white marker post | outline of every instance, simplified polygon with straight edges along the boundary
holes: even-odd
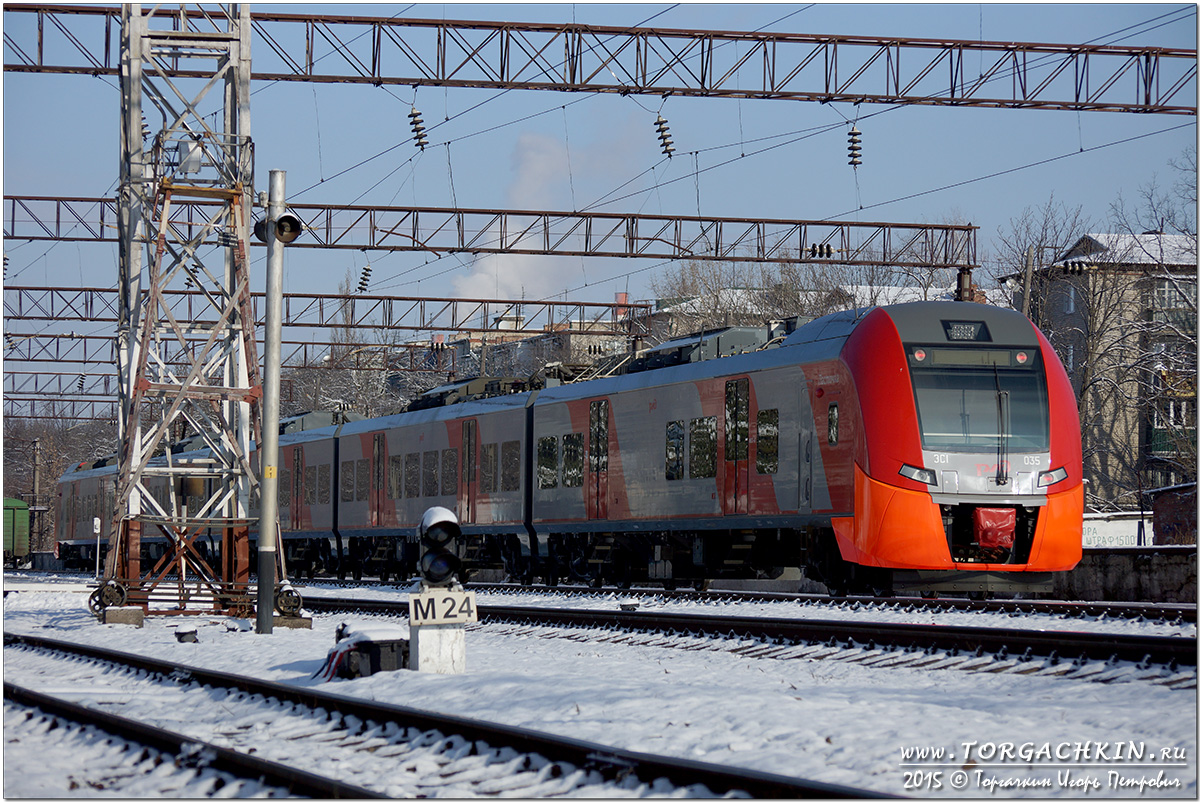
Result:
[[[410,623],[410,644],[409,667],[415,670],[443,674],[462,674],[466,671],[465,650],[465,624],[478,620],[474,591],[464,591],[456,584],[450,588],[431,588],[423,585],[420,593],[411,595],[409,601]]]

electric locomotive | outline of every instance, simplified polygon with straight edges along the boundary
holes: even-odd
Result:
[[[834,591],[1050,591],[1053,573],[1073,568],[1081,556],[1083,495],[1079,425],[1073,393],[1062,365],[1041,333],[1017,312],[978,304],[923,302],[841,312],[818,319],[756,349],[695,361],[645,358],[623,375],[436,406],[427,398],[406,413],[281,436],[280,516],[285,549],[311,572],[318,566],[401,577],[415,570],[417,530],[423,512],[432,505],[454,509],[463,530],[456,546],[467,570],[500,569],[516,579],[622,584],[638,581],[703,584],[712,579],[778,577],[786,567],[801,567]],[[685,350],[700,354],[723,334],[694,336]]]
[[[697,582],[716,577],[777,576],[785,566],[803,566],[835,592],[892,590],[1049,591],[1053,572],[1071,569],[1081,557],[1083,495],[1078,421],[1074,397],[1062,366],[1040,333],[1017,312],[975,304],[926,302],[835,313],[802,326],[775,347],[707,361],[545,390],[531,404],[535,468],[530,527],[567,552],[569,566],[587,565],[607,578]]]
[[[861,316],[832,315],[826,327],[848,326],[827,386],[818,367],[811,397],[844,393],[853,416],[854,458],[840,461],[841,506],[854,514],[830,517],[838,554],[847,571],[830,559],[822,569],[833,586],[862,577],[871,585],[891,578],[896,585],[920,590],[1051,590],[1052,572],[1071,570],[1081,558],[1084,497],[1079,422],[1075,397],[1065,370],[1044,336],[1024,316],[1012,311],[975,304],[918,303],[879,308]],[[838,425],[831,402],[813,405],[827,432],[821,447],[833,451]]]

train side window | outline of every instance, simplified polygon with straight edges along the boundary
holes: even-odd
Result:
[[[482,444],[480,460],[480,479],[481,491],[485,493],[495,493],[497,489],[497,464],[498,444],[494,443]]]
[[[340,467],[340,500],[346,502],[354,501],[354,465],[353,461],[342,461]]]
[[[442,453],[441,480],[443,496],[456,496],[458,491],[458,449],[444,449]]]
[[[439,455],[437,451],[425,451],[422,457],[422,487],[424,497],[438,496],[439,482]]]
[[[402,498],[403,455],[391,455],[388,460],[387,495],[388,500]]]
[[[777,472],[778,468],[779,434],[779,409],[759,410],[757,417],[757,446],[756,467],[758,474],[773,474]]]
[[[292,472],[289,470],[280,470],[277,485],[277,504],[279,508],[283,508],[290,507],[292,492]]]
[[[506,441],[501,446],[501,490],[505,492],[516,491],[520,489],[520,473],[521,469],[520,454],[520,441]]]
[[[562,442],[563,461],[562,474],[562,487],[583,487],[583,469],[584,457],[583,432],[563,435]]]
[[[829,404],[828,415],[828,441],[830,445],[837,445],[839,437],[839,421],[838,404],[836,402]]]
[[[316,503],[317,485],[317,466],[306,466],[304,470],[304,503],[311,506]]]
[[[666,424],[666,433],[665,476],[668,481],[684,479],[684,421],[671,421]]]
[[[690,420],[690,431],[689,474],[691,478],[712,478],[716,476],[716,461],[717,429],[715,416]]]
[[[547,436],[538,439],[538,488],[543,489],[549,489],[556,488],[558,484],[558,439],[554,436]]]
[[[405,454],[404,480],[405,498],[420,498],[421,483],[420,464],[420,454],[416,452]]]
[[[317,503],[320,505],[328,505],[331,500],[331,466],[328,464],[320,464],[318,468],[317,493]]]
[[[370,461],[364,458],[356,461],[355,470],[355,501],[361,501],[367,500],[369,492],[370,473]]]

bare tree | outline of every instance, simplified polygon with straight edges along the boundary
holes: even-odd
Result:
[[[57,481],[69,468],[112,456],[116,450],[116,426],[110,421],[76,421],[57,418],[55,406],[52,402],[45,410],[47,417],[38,420],[6,419],[4,426],[4,496],[26,500],[34,506],[48,506],[49,510],[40,520],[40,531],[36,526],[30,548],[35,551],[50,551],[55,535],[55,502],[58,492]],[[36,483],[38,490],[35,498],[33,489]]]
[[[1134,258],[1145,266],[1140,281],[1144,313],[1140,321],[1143,355],[1137,366],[1137,403],[1149,446],[1142,466],[1143,484],[1151,486],[1197,481],[1197,238],[1196,217],[1197,181],[1196,148],[1192,145],[1170,164],[1177,172],[1175,187],[1165,191],[1154,178],[1138,190],[1138,203],[1130,205],[1120,197],[1109,208],[1113,230],[1123,235]]]
[[[1050,337],[1052,332],[1051,323],[1045,313],[1047,296],[1052,290],[1053,276],[1046,271],[1065,251],[1093,228],[1093,222],[1083,214],[1082,207],[1071,208],[1056,202],[1052,195],[1043,206],[1027,207],[1000,230],[995,244],[996,254],[989,266],[988,277],[997,283],[995,302],[1020,309],[1027,258],[1032,252],[1032,266],[1028,296],[1032,300],[1028,316]],[[1014,276],[1019,278],[1012,281],[1003,280]]]
[[[1028,208],[1001,232],[993,271],[1009,301],[1018,309],[1027,297],[1029,317],[1042,328],[1067,369],[1077,395],[1089,506],[1098,509],[1138,507],[1140,489],[1162,483],[1164,475],[1196,479],[1196,333],[1195,155],[1190,149],[1177,164],[1194,172],[1179,182],[1172,196],[1152,182],[1141,188],[1136,207],[1117,199],[1104,226],[1109,233],[1088,235],[1095,224],[1080,212],[1049,200],[1044,206]],[[1026,289],[1025,259],[1031,252],[1034,258]]]
[[[393,372],[390,368],[393,356],[398,350],[398,335],[369,341],[355,324],[354,276],[349,270],[337,289],[343,299],[337,313],[342,323],[331,330],[329,350],[325,355],[308,364],[290,364],[285,369],[284,380],[288,388],[284,394],[283,410],[285,414],[297,414],[301,412],[346,410],[358,412],[368,417],[390,414],[403,408],[405,400],[389,380]]]

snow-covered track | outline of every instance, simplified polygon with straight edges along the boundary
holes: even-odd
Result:
[[[858,621],[716,616],[645,611],[613,611],[478,605],[479,623],[528,623],[670,633],[699,633],[760,639],[765,642],[796,644],[803,643],[866,647],[870,649],[944,651],[967,654],[1050,658],[1055,661],[1130,661],[1141,665],[1196,666],[1196,638],[1065,631]],[[304,605],[314,612],[355,611],[406,616],[407,602],[354,599],[308,598]]]
[[[38,637],[5,634],[5,645],[29,649],[52,650],[85,659],[105,662],[154,675],[153,681],[207,691],[212,688],[227,690],[231,694],[220,702],[224,706],[234,704],[233,693],[266,699],[279,706],[277,715],[301,715],[324,722],[319,728],[309,722],[307,729],[320,731],[315,739],[288,739],[306,765],[321,765],[318,748],[338,748],[332,738],[349,738],[357,756],[366,751],[379,760],[379,779],[357,778],[358,784],[396,796],[398,780],[406,795],[461,797],[519,793],[523,796],[705,796],[730,794],[772,798],[852,798],[881,795],[855,788],[682,759],[650,755],[513,727],[375,702],[84,645]],[[416,767],[428,772],[433,766],[430,777],[412,774]]]
[[[1194,624],[1198,621],[1196,605],[1092,601],[1062,601],[1019,599],[994,599],[886,597],[857,596],[837,597],[815,594],[753,591],[713,590],[700,591],[634,587],[618,591],[622,597],[650,599],[683,600],[697,603],[760,602],[799,603],[820,607],[856,606],[928,611],[987,612],[1014,614],[1039,614],[1067,618],[1085,617],[1119,619],[1138,619],[1168,623]],[[614,590],[568,585],[552,587],[506,583],[472,583],[470,589],[499,595],[556,594],[572,597],[610,595]],[[339,583],[353,588],[352,583]]]
[[[307,772],[287,765],[215,745],[165,729],[41,693],[6,681],[3,686],[5,700],[83,725],[89,725],[99,730],[169,755],[177,766],[221,772],[281,789],[286,795],[298,795],[316,798],[388,798],[364,788]]]

